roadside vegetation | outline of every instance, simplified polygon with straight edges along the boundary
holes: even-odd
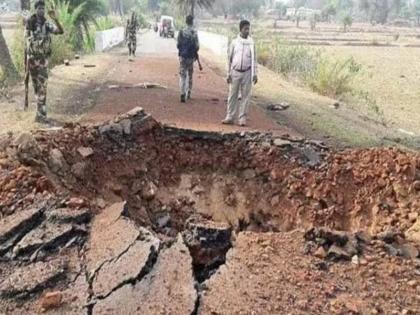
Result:
[[[62,24],[65,30],[65,34],[61,36],[53,36],[52,41],[52,55],[50,59],[50,67],[63,63],[64,60],[73,58],[75,54],[83,54],[92,53],[95,49],[95,32],[102,31],[116,27],[125,25],[126,18],[131,12],[136,11],[140,26],[145,27],[149,26],[148,18],[145,14],[147,4],[147,0],[130,0],[114,1],[92,0],[46,0],[47,5],[47,9],[55,9],[59,20]],[[12,63],[12,69],[16,71],[18,77],[22,77],[24,73],[24,20],[19,16],[13,36],[8,45],[8,49]],[[4,71],[3,67],[0,67],[0,88],[17,82],[11,78],[10,71]]]

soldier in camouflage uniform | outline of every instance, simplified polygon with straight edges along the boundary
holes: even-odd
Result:
[[[199,42],[197,32],[193,26],[194,18],[190,14],[186,19],[187,27],[181,30],[178,35],[177,43],[177,47],[179,52],[180,66],[180,85],[181,95],[180,99],[183,104],[186,100],[191,98],[191,92],[193,84],[193,80],[194,62],[197,60],[199,48]]]
[[[126,38],[129,51],[129,56],[133,55],[134,57],[136,53],[137,41],[137,33],[139,26],[135,13],[133,12],[131,19],[130,18],[127,22],[126,33]]]
[[[35,94],[37,101],[37,112],[35,120],[37,122],[45,123],[47,120],[47,110],[46,105],[48,73],[48,59],[51,54],[51,34],[62,34],[65,32],[57,19],[54,11],[48,11],[49,15],[55,24],[52,23],[46,20],[45,15],[45,2],[42,0],[35,1],[35,7],[36,13],[29,18],[26,23],[26,28],[25,32],[26,42],[27,66],[32,79]]]

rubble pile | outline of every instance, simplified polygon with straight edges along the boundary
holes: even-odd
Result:
[[[106,123],[95,126],[68,125],[62,129],[44,130],[1,139],[0,168],[0,313],[25,314],[44,311],[49,314],[214,314],[234,313],[311,314],[347,312],[385,314],[416,313],[420,308],[417,291],[420,287],[416,279],[420,272],[419,252],[420,234],[420,154],[384,148],[332,151],[321,142],[255,133],[223,134],[179,129],[162,126],[139,107]],[[362,283],[367,273],[369,282]]]
[[[404,234],[391,231],[382,232],[377,235],[369,235],[363,232],[354,233],[342,231],[336,231],[320,227],[322,228],[312,228],[306,231],[304,237],[306,241],[304,249],[304,253],[310,253],[319,258],[334,261],[346,260],[351,261],[356,264],[367,262],[363,257],[366,252],[374,248],[391,256],[405,258],[414,260],[419,258],[419,251],[416,245],[406,240]]]

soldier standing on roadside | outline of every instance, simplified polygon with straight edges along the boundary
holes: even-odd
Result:
[[[35,121],[41,123],[47,123],[47,108],[46,104],[47,94],[48,68],[48,59],[51,54],[51,34],[63,34],[64,32],[63,28],[57,18],[55,11],[49,11],[48,14],[54,23],[47,21],[45,17],[45,2],[42,0],[35,1],[35,7],[36,13],[27,20],[25,33],[26,41],[27,67],[32,78],[33,86],[37,101],[37,111]]]
[[[198,60],[199,43],[197,31],[193,28],[194,21],[194,17],[190,15],[186,17],[186,21],[187,27],[181,30],[178,35],[177,43],[177,47],[179,52],[180,66],[180,85],[181,95],[180,99],[182,103],[186,103],[186,99],[191,99],[191,93],[193,82],[194,61]]]
[[[139,28],[139,25],[135,12],[133,12],[131,17],[132,18],[127,21],[126,34],[126,38],[129,51],[129,57],[134,55],[134,58],[136,54],[137,42],[137,32]]]

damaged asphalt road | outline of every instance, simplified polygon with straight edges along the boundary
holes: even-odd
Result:
[[[305,139],[279,138],[257,133],[223,134],[171,128],[160,125],[139,107],[102,125],[92,127],[72,125],[57,131],[39,131],[0,141],[0,314],[187,314],[416,314],[420,312],[419,290],[420,196],[420,155],[392,149],[367,149],[332,152],[322,143]]]

